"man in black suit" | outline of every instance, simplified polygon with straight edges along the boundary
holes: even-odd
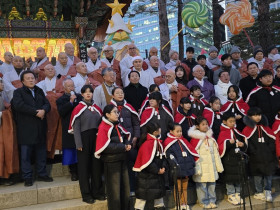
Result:
[[[34,150],[35,154],[37,174],[38,175],[37,180],[40,181],[51,182],[54,180],[47,175],[46,166],[46,132],[47,130],[46,113],[50,111],[50,105],[44,94],[43,90],[36,86],[35,85],[35,74],[31,71],[24,71],[21,75],[20,79],[24,86],[15,90],[13,95],[12,106],[14,110],[16,123],[17,127],[17,132],[18,144],[20,145],[21,155],[21,165],[22,175],[25,182],[25,186],[33,186],[31,158]]]
[[[77,181],[78,179],[77,164],[77,152],[73,134],[69,134],[68,132],[71,115],[71,114],[73,110],[78,104],[82,99],[81,95],[74,92],[75,86],[74,88],[74,83],[70,78],[66,78],[63,82],[64,90],[65,91],[63,95],[59,98],[58,98],[56,102],[58,111],[62,121],[62,145],[63,157],[62,164],[67,166],[68,164],[71,175],[71,180],[73,181]]]

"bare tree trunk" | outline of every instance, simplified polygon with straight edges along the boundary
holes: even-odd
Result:
[[[258,10],[259,31],[259,43],[262,47],[264,51],[265,56],[269,55],[267,51],[269,46],[272,45],[271,32],[270,25],[270,21],[269,8],[270,0],[257,0]]]
[[[219,23],[219,5],[218,0],[212,0],[213,16],[213,36],[214,46],[219,50],[220,50],[221,40],[221,35]]]
[[[179,58],[181,61],[184,57],[184,38],[183,31],[181,31],[178,35],[179,51]],[[183,7],[182,0],[177,0],[178,8],[178,19],[177,26],[179,32],[182,28],[182,19],[181,15]]]
[[[166,0],[158,0],[159,21],[160,37],[160,48],[162,49],[162,48],[170,39],[169,32],[167,15]],[[168,44],[164,49],[164,50],[161,50],[161,59],[163,62],[167,63],[169,62],[169,58],[170,44]]]

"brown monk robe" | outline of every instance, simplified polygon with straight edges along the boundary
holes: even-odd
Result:
[[[105,46],[103,51],[105,55],[105,58],[101,59],[102,60],[100,61],[105,63],[107,67],[111,67],[114,71],[116,74],[116,82],[117,86],[122,87],[123,87],[121,76],[120,63],[120,61],[119,61],[113,57],[114,53],[114,51],[113,47],[109,46]]]
[[[148,67],[148,71],[150,71],[150,75],[153,77],[154,81],[154,83],[158,85],[158,86],[164,83],[165,83],[165,77],[166,71],[160,68],[160,59],[156,56],[151,56],[149,60],[150,64],[149,69]]]
[[[88,50],[88,54],[89,60],[86,64],[89,78],[93,78],[94,80],[100,82],[98,83],[103,83],[104,81],[104,80],[101,74],[102,70],[108,66],[103,62],[98,59],[98,53],[96,48],[92,47]]]
[[[2,112],[2,120],[0,116],[0,173],[0,177],[5,178],[9,178],[10,175],[19,172],[19,166],[18,147],[16,135],[16,131],[15,124],[13,120],[12,112],[10,106],[7,102],[8,97],[7,99],[3,90],[4,86],[1,77],[0,80],[0,112]]]
[[[181,98],[184,97],[188,97],[190,94],[190,92],[188,88],[187,88],[183,85],[176,82],[175,77],[176,79],[175,71],[173,70],[170,70],[166,71],[166,79],[165,83],[164,83],[159,86],[161,94],[162,94],[163,98],[164,99],[168,101],[168,102],[172,104],[173,113],[176,112],[178,106],[179,106]]]
[[[54,158],[55,149],[56,150],[62,150],[62,128],[60,116],[57,109],[56,100],[62,96],[64,92],[63,84],[63,80],[67,77],[66,76],[62,76],[59,78],[55,76],[55,71],[54,67],[50,64],[46,66],[44,72],[46,77],[45,80],[44,80],[37,84],[37,86],[41,88],[44,92],[51,106],[51,110],[47,113],[46,117],[47,121],[47,127],[48,129],[46,137],[47,141],[47,146],[48,158]],[[55,84],[54,82],[52,83],[53,80],[55,80]]]
[[[77,73],[76,68],[76,64],[70,65],[69,63],[68,65],[68,60],[70,59],[65,52],[60,52],[58,55],[58,59],[56,63],[55,69],[56,71],[56,75],[66,76],[68,75],[72,77],[76,76]]]
[[[44,69],[46,65],[51,64],[51,63],[46,56],[46,53],[44,48],[40,47],[38,47],[36,51],[36,53],[37,61],[35,62],[31,65],[32,60],[30,58],[26,60],[26,66],[37,75],[37,80],[35,81],[39,82],[45,79]]]

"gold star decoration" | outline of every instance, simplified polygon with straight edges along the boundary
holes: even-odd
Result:
[[[112,16],[117,13],[118,13],[122,16],[123,16],[122,9],[122,8],[126,6],[126,4],[121,4],[117,1],[119,0],[114,0],[114,3],[109,3],[105,5],[110,6],[108,7],[112,8]]]
[[[131,25],[130,21],[130,19],[126,25],[131,32],[134,31],[132,30],[135,25]]]
[[[108,20],[111,28],[113,28],[114,24],[113,20]]]

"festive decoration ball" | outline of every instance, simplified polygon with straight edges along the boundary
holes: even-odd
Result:
[[[185,24],[186,25],[191,28],[197,28],[204,24],[207,21],[209,14],[208,10],[206,6],[198,2],[193,1],[188,3],[184,6],[181,16],[182,16],[182,19]]]

